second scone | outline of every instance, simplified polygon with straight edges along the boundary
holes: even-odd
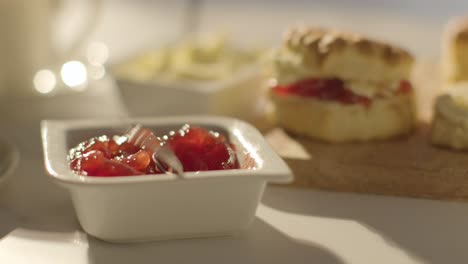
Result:
[[[436,98],[431,134],[431,139],[434,144],[460,150],[468,150],[468,82],[461,82],[456,85],[452,86],[446,93]]]
[[[296,27],[289,31],[282,46],[276,53],[273,62],[274,84],[268,93],[275,106],[275,116],[278,124],[291,132],[330,142],[367,141],[377,139],[385,139],[407,133],[412,129],[415,121],[414,104],[414,93],[409,80],[413,57],[407,52],[397,47],[365,38],[360,35],[313,27]]]

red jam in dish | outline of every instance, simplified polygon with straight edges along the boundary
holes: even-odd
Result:
[[[93,138],[81,143],[70,151],[68,158],[70,168],[75,172],[81,175],[101,177],[126,176],[150,174],[158,174],[162,173],[155,164],[151,157],[153,153],[126,142],[126,138],[117,136],[110,140],[107,136],[102,136]],[[177,132],[171,132],[167,135],[163,137],[164,143],[169,145],[182,163],[185,171],[200,171],[217,170],[238,169],[239,165],[234,147],[222,134],[199,127],[185,125],[182,129]]]
[[[312,97],[326,101],[336,101],[345,104],[361,104],[367,106],[371,105],[372,99],[367,97],[356,94],[353,91],[346,87],[344,82],[337,78],[332,78],[328,79],[307,79],[299,81],[289,85],[280,85],[272,88],[275,93],[279,95],[296,95],[306,97]],[[412,90],[411,84],[407,81],[401,81],[397,93],[406,93]]]
[[[216,170],[237,169],[239,166],[234,149],[233,145],[229,143],[225,137],[219,133],[189,126],[184,126],[179,132],[169,138],[168,141],[172,149],[184,166],[184,171],[199,171]]]

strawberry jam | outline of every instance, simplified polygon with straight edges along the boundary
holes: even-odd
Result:
[[[184,171],[201,171],[216,170],[237,169],[239,166],[235,153],[233,145],[229,143],[225,137],[219,133],[203,129],[199,127],[191,127],[186,125],[174,135],[169,138],[168,142],[173,150],[184,166]]]
[[[152,154],[149,150],[141,149],[134,145],[127,142],[125,137],[115,136],[112,140],[106,136],[102,136],[89,139],[70,150],[68,157],[70,168],[75,172],[81,175],[101,177],[126,176],[150,174],[158,174],[162,173],[155,164],[152,158]],[[177,132],[170,132],[168,136],[162,137],[164,143],[169,145],[182,163],[185,171],[200,171],[215,170],[238,169],[239,166],[233,145],[229,143],[225,137],[221,134],[198,127],[191,127],[187,125]]]
[[[289,85],[280,85],[272,88],[275,93],[279,95],[296,95],[306,97],[312,97],[319,100],[339,102],[345,104],[361,104],[368,107],[372,102],[371,98],[356,94],[353,91],[346,87],[344,82],[338,78],[322,79],[313,79],[305,79]],[[407,81],[401,81],[397,93],[406,93],[412,90],[411,84]]]

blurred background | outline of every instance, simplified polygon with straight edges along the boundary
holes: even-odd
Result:
[[[390,1],[380,0],[283,1],[275,0],[245,1],[182,0],[172,1],[144,0],[127,1],[121,0],[81,0],[77,1],[57,0],[16,1],[0,0],[0,32],[4,39],[0,45],[0,54],[3,58],[0,64],[0,94],[47,94],[60,85],[79,87],[74,90],[84,90],[92,82],[87,82],[85,86],[77,85],[94,79],[101,79],[107,71],[101,65],[110,65],[143,50],[154,49],[166,44],[179,41],[190,33],[200,33],[221,32],[237,43],[268,48],[279,44],[282,34],[288,26],[301,23],[328,26],[364,33],[376,38],[396,43],[409,49],[421,59],[435,61],[439,58],[442,29],[449,18],[465,14],[468,10],[468,2],[460,0],[443,1],[405,0]],[[37,85],[42,86],[32,91],[35,76]],[[69,61],[79,61],[64,66]]]
[[[200,14],[199,29],[205,31],[227,30],[236,39],[248,42],[270,45],[278,42],[282,33],[290,25],[300,23],[338,27],[368,34],[383,39],[388,39],[409,48],[418,55],[437,58],[439,51],[440,36],[444,24],[452,17],[466,14],[468,10],[468,2],[461,0],[440,1],[432,0],[396,0],[392,1],[378,0],[333,0],[327,1],[301,0],[283,1],[279,0],[239,1],[206,1],[198,1]],[[91,38],[106,42],[115,58],[131,52],[136,48],[164,42],[179,37],[183,32],[185,11],[191,1],[164,1],[146,0],[126,1],[120,0],[104,1],[101,17]],[[71,23],[76,17],[75,24],[86,17],[78,10],[87,4],[86,0],[66,1],[69,6],[68,13],[61,16],[63,23]],[[72,34],[67,26],[62,29],[61,35],[65,40],[67,34]]]

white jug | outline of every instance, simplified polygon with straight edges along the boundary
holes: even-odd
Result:
[[[60,0],[0,0],[0,94],[27,95],[34,94],[33,77],[37,71],[53,63],[67,60],[83,43],[92,31],[95,26],[102,1],[94,0],[89,1],[92,5],[88,23],[84,27],[81,31],[77,32],[74,42],[69,50],[61,54],[57,54],[57,50],[52,43],[53,35],[53,19],[57,11],[61,5]]]

